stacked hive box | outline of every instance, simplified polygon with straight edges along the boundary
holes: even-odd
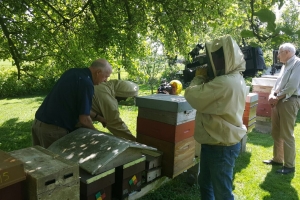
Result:
[[[258,95],[255,93],[249,93],[246,98],[245,111],[244,109],[243,119],[243,123],[247,128],[247,132],[251,132],[254,127],[255,127],[256,117],[256,113],[258,102]]]
[[[265,133],[270,133],[271,131],[271,107],[268,101],[268,98],[270,94],[272,89],[276,82],[276,77],[272,78],[266,78],[262,77],[264,78],[254,78],[252,79],[252,83],[253,89],[252,87],[252,92],[258,94],[258,103],[256,113],[256,120],[255,129],[260,132]]]
[[[35,200],[40,199],[46,200],[61,199],[79,199],[79,169],[78,165],[74,163],[64,159],[57,155],[39,146],[35,146],[10,152],[9,154],[16,158],[20,160],[24,163],[24,167],[27,175],[26,180],[24,185],[25,191],[25,199]]]
[[[162,175],[172,178],[178,175],[187,169],[194,165],[195,149],[195,141],[193,137],[194,133],[194,120],[196,111],[189,105],[185,98],[181,96],[160,94],[156,94],[154,95],[138,97],[136,99],[136,105],[138,106],[137,129],[137,141],[144,144],[155,147],[159,150],[163,152],[162,161]]]
[[[24,194],[23,186],[25,178],[25,174],[24,167],[23,163],[19,160],[5,152],[0,150],[0,199],[3,200],[21,200],[25,199]]]

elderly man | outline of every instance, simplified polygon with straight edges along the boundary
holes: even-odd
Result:
[[[104,59],[98,59],[93,62],[89,68],[73,68],[66,71],[59,79],[36,112],[34,122],[32,126],[32,135],[33,145],[39,145],[48,148],[52,143],[74,130],[78,121],[84,127],[92,129],[96,129],[95,128],[90,117],[90,112],[92,104],[92,99],[94,92],[94,86],[106,81],[112,72],[112,66]]]
[[[95,87],[95,93],[93,98],[92,107],[91,117],[97,121],[102,122],[103,126],[107,128],[113,135],[134,141],[137,140],[132,134],[126,125],[120,117],[118,106],[118,101],[125,100],[129,97],[133,97],[138,95],[138,91],[139,87],[134,83],[130,81],[116,80],[110,80]],[[92,112],[96,113],[94,116]]]
[[[295,146],[294,127],[297,115],[300,105],[300,59],[297,57],[295,55],[296,50],[294,45],[290,43],[285,43],[280,46],[278,56],[279,60],[284,64],[282,67],[280,75],[275,84],[269,96],[269,103],[271,104],[272,110],[271,118],[272,120],[272,129],[271,134],[274,141],[273,150],[273,158],[269,160],[262,161],[266,164],[279,165],[283,167],[275,172],[283,174],[293,173],[295,170],[295,159],[296,151]]]
[[[245,70],[245,61],[243,58],[243,54],[235,41],[230,36],[226,36],[219,39],[206,43],[206,52],[209,62],[208,68],[200,68],[188,88],[186,88],[184,96],[191,106],[197,110],[195,121],[195,132],[194,134],[195,140],[201,144],[200,167],[199,183],[200,185],[201,199],[210,200],[219,199],[233,200],[234,198],[232,191],[233,171],[235,160],[239,154],[240,150],[240,141],[246,134],[246,127],[243,125],[242,118],[244,110],[246,97],[246,86],[241,72]]]

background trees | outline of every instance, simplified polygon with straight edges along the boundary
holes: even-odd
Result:
[[[177,55],[188,61],[188,52],[198,43],[203,43],[208,40],[230,33],[241,45],[243,37],[248,44],[263,46],[266,50],[276,48],[283,41],[298,41],[300,32],[297,6],[290,6],[288,11],[283,11],[282,21],[276,21],[276,15],[270,10],[280,8],[287,2],[288,7],[292,2],[281,0],[240,1],[234,0],[188,0],[184,1],[174,0],[58,0],[0,0],[0,59],[11,59],[15,70],[12,74],[6,76],[6,82],[0,79],[0,90],[4,90],[5,84],[19,80],[20,87],[28,88],[27,92],[46,89],[50,88],[60,74],[68,68],[88,66],[92,60],[101,57],[107,58],[111,62],[115,69],[125,69],[131,77],[142,73],[137,59],[144,59],[150,56],[149,41],[162,44],[162,55],[169,58],[173,58]]]

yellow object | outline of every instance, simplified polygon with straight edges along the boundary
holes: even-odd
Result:
[[[182,89],[182,83],[178,80],[172,80],[170,83],[170,84],[172,87],[172,92],[173,90],[172,94],[175,95],[179,95],[181,93]]]
[[[207,77],[207,67],[200,68],[200,67],[196,69],[195,77],[196,76],[197,76],[201,75],[205,77]]]

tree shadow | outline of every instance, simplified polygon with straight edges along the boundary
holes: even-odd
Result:
[[[32,146],[31,133],[31,128],[33,121],[34,120],[32,120],[25,122],[18,122],[18,118],[12,118],[4,122],[0,128],[0,149],[7,152]]]
[[[265,196],[262,198],[263,200],[280,199],[299,200],[299,198],[298,193],[296,189],[292,187],[291,182],[294,177],[294,173],[284,175],[276,173],[276,169],[277,170],[281,168],[273,166],[271,171],[269,172],[265,178],[264,182],[260,184],[260,188],[264,190],[269,192],[270,194],[269,196]]]
[[[271,135],[269,134],[264,134],[253,131],[249,133],[248,134],[247,143],[253,144],[254,145],[266,147],[270,147],[273,146],[273,140]]]

